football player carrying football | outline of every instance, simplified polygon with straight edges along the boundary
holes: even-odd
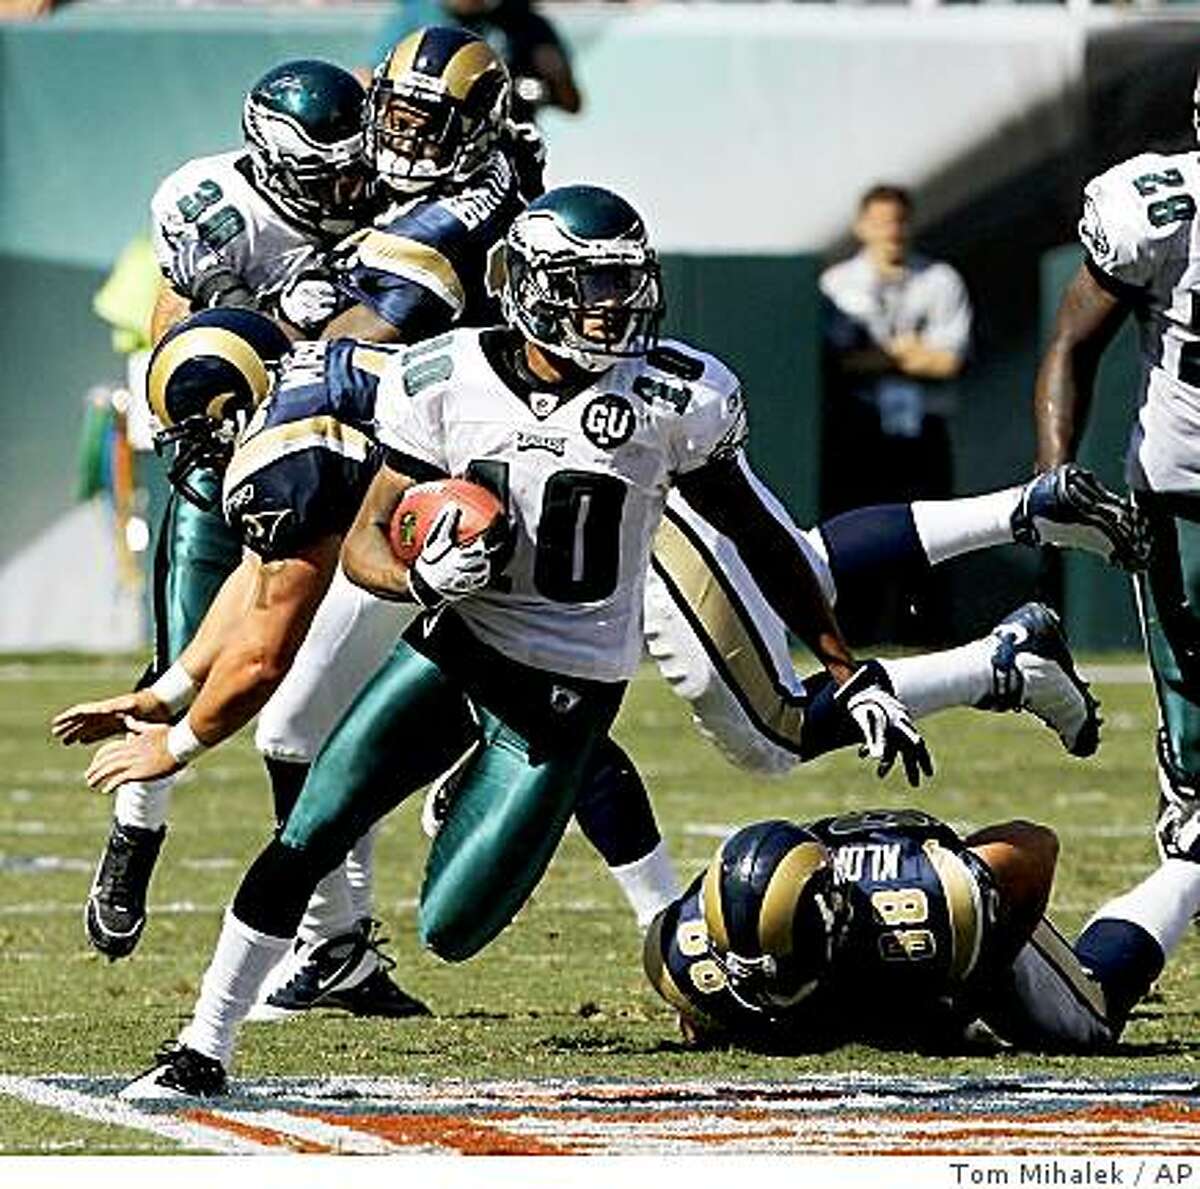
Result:
[[[385,368],[375,413],[385,457],[343,547],[343,563],[352,580],[386,599],[415,600],[424,611],[324,744],[283,831],[255,860],[231,906],[192,1021],[155,1068],[128,1088],[130,1097],[217,1093],[223,1088],[237,1030],[266,974],[297,928],[307,890],[361,832],[474,744],[431,852],[421,895],[418,929],[425,944],[451,961],[469,958],[504,928],[538,881],[557,845],[582,785],[598,783],[610,759],[607,731],[641,652],[642,596],[651,544],[672,486],[734,542],[781,614],[827,667],[792,713],[808,721],[807,755],[862,739],[885,767],[899,755],[914,782],[932,767],[923,743],[878,663],[854,664],[801,547],[776,518],[765,512],[740,454],[746,426],[738,381],[716,358],[680,344],[655,344],[661,300],[657,265],[636,212],[608,191],[577,185],[549,193],[516,219],[505,241],[503,295],[506,329],[455,332],[421,343]],[[461,473],[491,488],[507,506],[514,536],[502,550],[485,537],[458,544],[453,511],[438,519],[412,567],[398,563],[388,542],[394,510],[414,481]],[[1052,662],[1061,726],[1073,745],[1096,728],[1094,710],[1064,651]],[[991,680],[994,640],[973,664]],[[1008,643],[1015,654],[1029,634],[1021,627]]]
[[[1157,977],[1200,905],[1200,814],[1189,808],[1190,852],[1171,858],[1142,882],[1095,912],[1072,947],[1044,916],[1057,860],[1058,842],[1051,830],[1022,820],[998,824],[961,838],[947,825],[917,810],[874,810],[799,824],[778,820],[755,823],[732,834],[683,895],[655,920],[644,941],[644,965],[651,984],[678,1011],[683,1034],[692,1045],[736,1044],[768,1051],[814,1051],[852,1042],[935,1050],[961,1048],[977,1020],[1004,1042],[1041,1051],[1098,1052],[1115,1045],[1133,1007]],[[1162,894],[1168,888],[1179,894],[1169,904]]]
[[[1139,329],[1141,379],[1126,459],[1126,478],[1137,506],[1149,521],[1153,550],[1151,565],[1136,581],[1137,601],[1159,704],[1157,747],[1159,797],[1157,834],[1163,855],[1172,854],[1180,817],[1191,812],[1200,788],[1200,489],[1200,203],[1200,159],[1194,151],[1176,154],[1142,153],[1113,167],[1086,184],[1079,233],[1085,258],[1060,301],[1055,329],[1038,374],[1034,398],[1039,467],[1053,467],[1074,456],[1085,429],[1099,358],[1131,313]],[[1193,98],[1193,120],[1200,137],[1200,80]]]

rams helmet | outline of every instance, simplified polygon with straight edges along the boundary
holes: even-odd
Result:
[[[664,309],[660,271],[642,219],[630,204],[611,191],[591,185],[573,185],[553,189],[535,200],[511,225],[504,244],[500,274],[493,283],[500,291],[505,320],[539,346],[590,371],[603,371],[620,358],[642,356],[654,347]]]
[[[463,29],[437,26],[417,30],[396,44],[376,69],[368,98],[365,131],[367,158],[381,183],[402,194],[409,195],[463,183],[480,167],[506,125],[511,86],[507,68],[486,42]]]
[[[811,831],[785,820],[768,820],[742,828],[724,842],[705,871],[700,897],[711,950],[727,972],[731,991],[750,1006],[772,1013],[793,1007],[811,995],[830,971],[837,937],[843,926],[844,904],[836,888],[831,853]]]
[[[152,354],[147,373],[147,399],[158,424],[154,443],[160,452],[176,447],[167,478],[185,497],[205,509],[216,503],[193,483],[194,473],[200,468],[223,472],[233,452],[237,437],[258,405],[267,397],[279,362],[292,347],[289,339],[272,319],[249,309],[229,307],[205,310],[178,323],[159,341]]]
[[[270,194],[289,215],[330,235],[345,235],[365,217],[368,195],[368,172],[363,155],[363,112],[366,93],[352,74],[330,63],[309,59],[285,62],[264,74],[248,92],[243,108],[243,128],[257,185]]]

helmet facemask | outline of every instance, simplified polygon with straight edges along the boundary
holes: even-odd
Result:
[[[522,228],[514,225],[505,250],[505,276],[502,297],[506,319],[537,345],[589,371],[604,371],[620,359],[644,356],[656,343],[663,310],[661,275],[655,254],[644,243],[613,241],[590,244],[538,246],[538,223],[548,222],[528,215]]]
[[[174,425],[156,430],[153,440],[156,453],[168,461],[167,479],[173,488],[194,505],[206,511],[213,511],[219,506],[219,499],[203,491],[195,482],[197,473],[206,470],[222,476],[234,452],[237,439],[249,420],[249,411],[240,408],[235,415],[218,420],[203,414],[196,414]]]

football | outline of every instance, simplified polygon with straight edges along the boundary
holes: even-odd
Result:
[[[397,559],[406,565],[412,564],[420,553],[428,532],[444,507],[450,502],[461,510],[455,538],[459,544],[467,544],[493,526],[504,514],[503,504],[489,489],[465,479],[449,478],[414,485],[406,489],[392,516],[389,534],[391,548]]]

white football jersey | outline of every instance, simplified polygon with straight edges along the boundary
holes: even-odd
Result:
[[[288,281],[305,267],[325,242],[315,229],[298,224],[252,184],[249,155],[243,150],[190,160],[162,182],[151,200],[153,243],[159,264],[172,286],[183,296],[194,296],[204,274],[219,266],[233,272],[257,296],[269,298],[278,293]]]
[[[643,593],[651,546],[674,477],[736,452],[746,436],[745,413],[738,379],[716,358],[681,344],[662,344],[690,372],[687,380],[644,359],[622,360],[583,391],[564,401],[535,391],[523,399],[498,376],[481,347],[481,336],[505,332],[461,330],[418,345],[389,367],[381,381],[376,410],[379,440],[389,451],[421,462],[451,476],[470,474],[505,492],[516,537],[511,560],[489,588],[454,607],[479,639],[519,662],[571,676],[614,682],[632,677],[642,653]]]
[[[1196,489],[1200,484],[1200,220],[1196,219],[1200,198],[1200,153],[1171,154],[1144,153],[1125,161],[1087,183],[1078,234],[1103,282],[1132,305],[1139,326],[1142,382],[1139,416],[1132,433],[1127,461],[1127,477],[1132,487],[1163,491]]]

